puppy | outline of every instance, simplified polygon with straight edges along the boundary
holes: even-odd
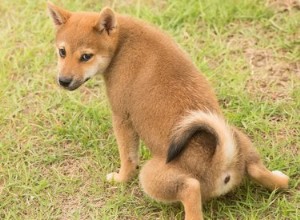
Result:
[[[104,8],[100,13],[86,12],[70,12],[48,2],[48,8],[56,29],[56,44],[58,56],[58,83],[67,90],[75,90],[98,72],[102,74],[106,85],[107,95],[111,106],[114,132],[117,140],[121,162],[120,171],[107,174],[107,180],[121,182],[129,181],[135,175],[139,160],[138,153],[139,139],[143,140],[151,152],[152,158],[142,167],[139,178],[143,189],[149,196],[161,201],[182,202],[185,212],[185,219],[190,220],[203,219],[202,208],[202,203],[212,198],[225,194],[240,184],[244,176],[248,176],[255,181],[271,190],[279,189],[288,187],[288,177],[280,171],[269,171],[263,164],[259,156],[248,137],[236,128],[227,124],[222,114],[215,95],[208,82],[199,72],[184,52],[167,36],[159,30],[139,20],[113,12],[110,8]]]

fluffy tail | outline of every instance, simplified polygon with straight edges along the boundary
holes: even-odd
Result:
[[[236,150],[235,144],[233,136],[231,129],[224,120],[224,119],[219,116],[215,114],[210,112],[196,111],[191,111],[183,119],[174,130],[171,139],[171,143],[168,150],[167,159],[167,163],[173,160],[181,154],[187,143],[197,131],[205,130],[215,136],[217,143],[215,154],[221,154],[224,162],[226,163],[230,163],[234,157]]]

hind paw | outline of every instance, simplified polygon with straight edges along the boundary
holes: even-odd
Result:
[[[277,176],[279,178],[279,182],[278,187],[281,188],[288,188],[289,177],[280,171],[276,170],[271,172],[273,173],[273,175]]]

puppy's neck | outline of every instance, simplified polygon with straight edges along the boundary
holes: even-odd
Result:
[[[104,79],[109,82],[111,77],[119,71],[121,67],[123,72],[128,66],[131,62],[132,68],[137,65],[142,58],[137,55],[141,53],[141,48],[140,46],[144,40],[144,36],[142,36],[146,31],[142,21],[129,17],[130,16],[117,15],[118,23],[118,37],[114,54],[108,67],[104,75]],[[130,73],[134,69],[130,69]],[[143,57],[144,61],[147,58]]]

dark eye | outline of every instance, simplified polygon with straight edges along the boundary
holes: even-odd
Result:
[[[59,50],[59,54],[61,58],[65,58],[66,56],[66,52],[64,48],[60,48]]]
[[[85,62],[86,62],[92,58],[93,56],[93,54],[84,54],[80,57],[80,61]]]

